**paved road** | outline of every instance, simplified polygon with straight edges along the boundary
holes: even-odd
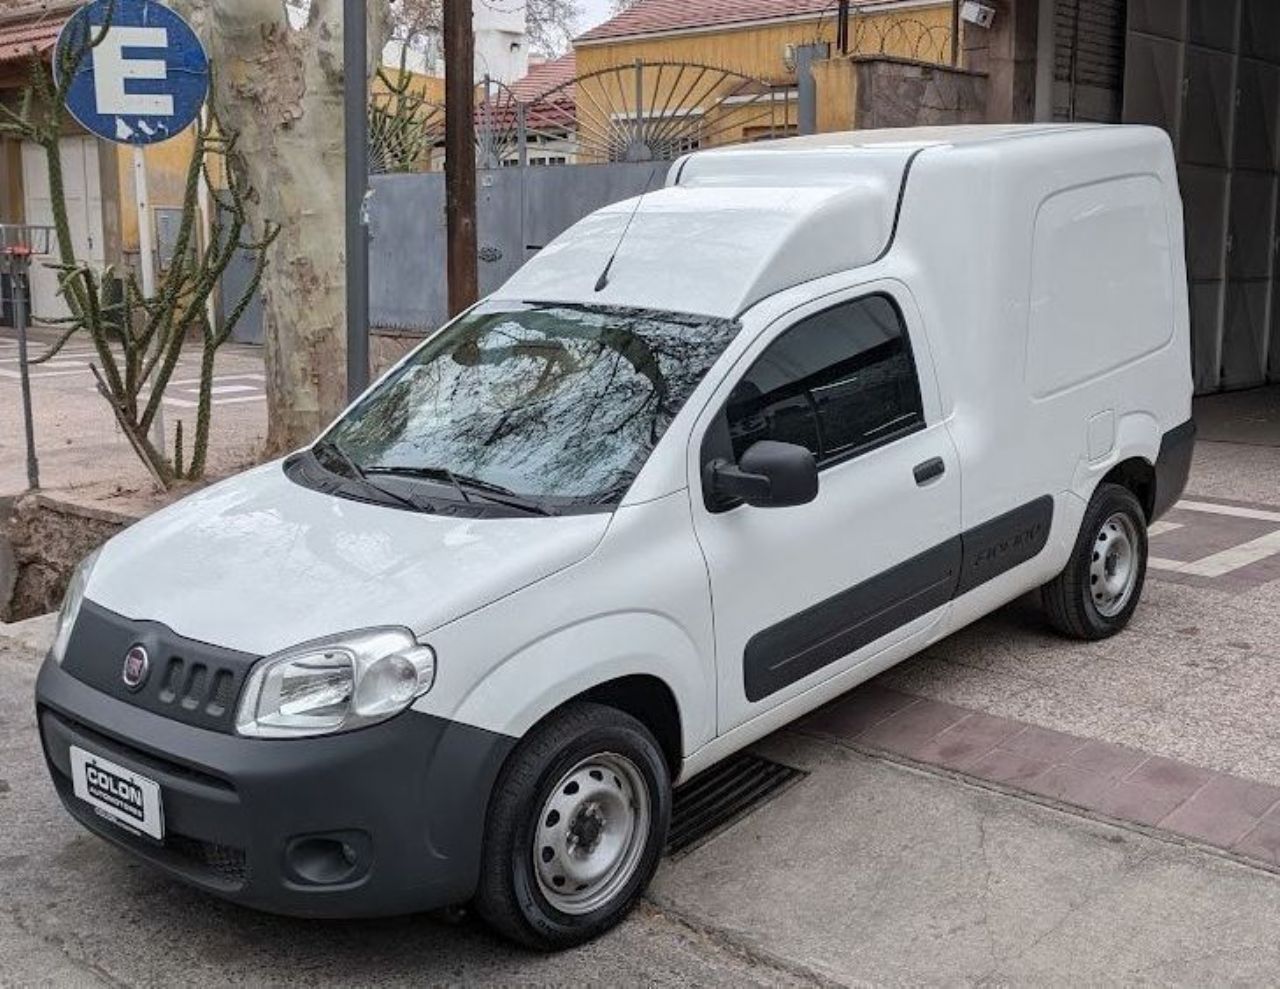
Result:
[[[1161,832],[1109,823],[1043,799],[985,788],[938,769],[909,768],[799,730],[781,733],[764,743],[765,752],[810,774],[780,797],[692,853],[663,866],[646,906],[618,932],[587,948],[550,959],[517,952],[475,926],[447,927],[421,917],[376,923],[306,923],[254,915],[174,885],[83,833],[64,815],[44,775],[30,705],[36,650],[0,641],[0,984],[227,984],[461,982],[756,984],[804,983],[953,984],[1275,984],[1280,966],[1274,919],[1280,910],[1280,875]],[[1280,786],[1280,544],[1280,448],[1214,441],[1199,449],[1188,501],[1152,543],[1160,558],[1176,565],[1153,572],[1145,603],[1129,633],[1104,644],[1080,645],[1053,638],[1026,604],[1014,605],[878,679],[878,686],[1114,743]]]
[[[795,733],[782,733],[765,742],[764,751],[811,774],[772,802],[683,858],[665,863],[648,903],[619,931],[586,948],[552,958],[516,951],[472,924],[452,928],[421,916],[373,923],[306,922],[261,916],[214,900],[170,882],[81,831],[62,811],[45,777],[29,702],[36,666],[34,650],[0,639],[0,889],[0,983],[11,985],[394,984],[432,982],[732,985],[964,983],[1041,984],[1145,982],[1193,984],[1273,982],[1280,963],[1273,921],[1280,907],[1280,877],[1191,847],[973,786],[949,776],[912,770]]]
[[[226,904],[174,884],[82,831],[64,813],[44,773],[30,701],[36,667],[35,652],[0,638],[0,904],[0,984],[13,986],[232,984],[372,985],[476,981],[554,983],[758,985],[805,984],[813,981],[647,906],[619,932],[573,954],[552,958],[514,950],[473,924],[453,928],[420,916],[384,922],[339,923],[298,921],[264,916]]]

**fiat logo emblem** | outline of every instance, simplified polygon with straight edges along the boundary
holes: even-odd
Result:
[[[138,690],[146,680],[149,670],[149,656],[145,648],[140,645],[133,645],[125,655],[121,676],[124,683],[130,690]]]

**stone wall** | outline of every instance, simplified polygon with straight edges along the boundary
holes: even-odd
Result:
[[[987,76],[978,73],[909,60],[876,57],[855,59],[855,76],[854,127],[862,129],[983,123],[987,117]]]
[[[111,512],[59,502],[40,494],[19,497],[6,518],[0,518],[0,622],[15,622],[57,609],[74,568],[88,554],[136,519]]]

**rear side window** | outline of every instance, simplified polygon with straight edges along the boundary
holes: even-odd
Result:
[[[798,322],[769,347],[731,393],[726,412],[735,461],[758,440],[774,440],[807,446],[821,466],[885,443],[923,427],[924,419],[918,378],[905,325],[897,307],[887,296],[877,295],[842,304]]]

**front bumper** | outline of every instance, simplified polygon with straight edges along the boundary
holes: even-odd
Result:
[[[311,917],[348,917],[399,914],[463,903],[473,895],[477,882],[487,803],[498,772],[515,739],[411,711],[371,728],[325,737],[291,740],[250,739],[196,727],[135,707],[86,685],[46,659],[36,684],[37,715],[46,758],[57,790],[69,812],[88,829],[185,882],[244,905],[271,912]],[[72,744],[98,754],[159,783],[166,827],[163,842],[134,834],[106,820],[72,793],[69,750]],[[334,847],[343,849],[337,867],[323,855]]]

